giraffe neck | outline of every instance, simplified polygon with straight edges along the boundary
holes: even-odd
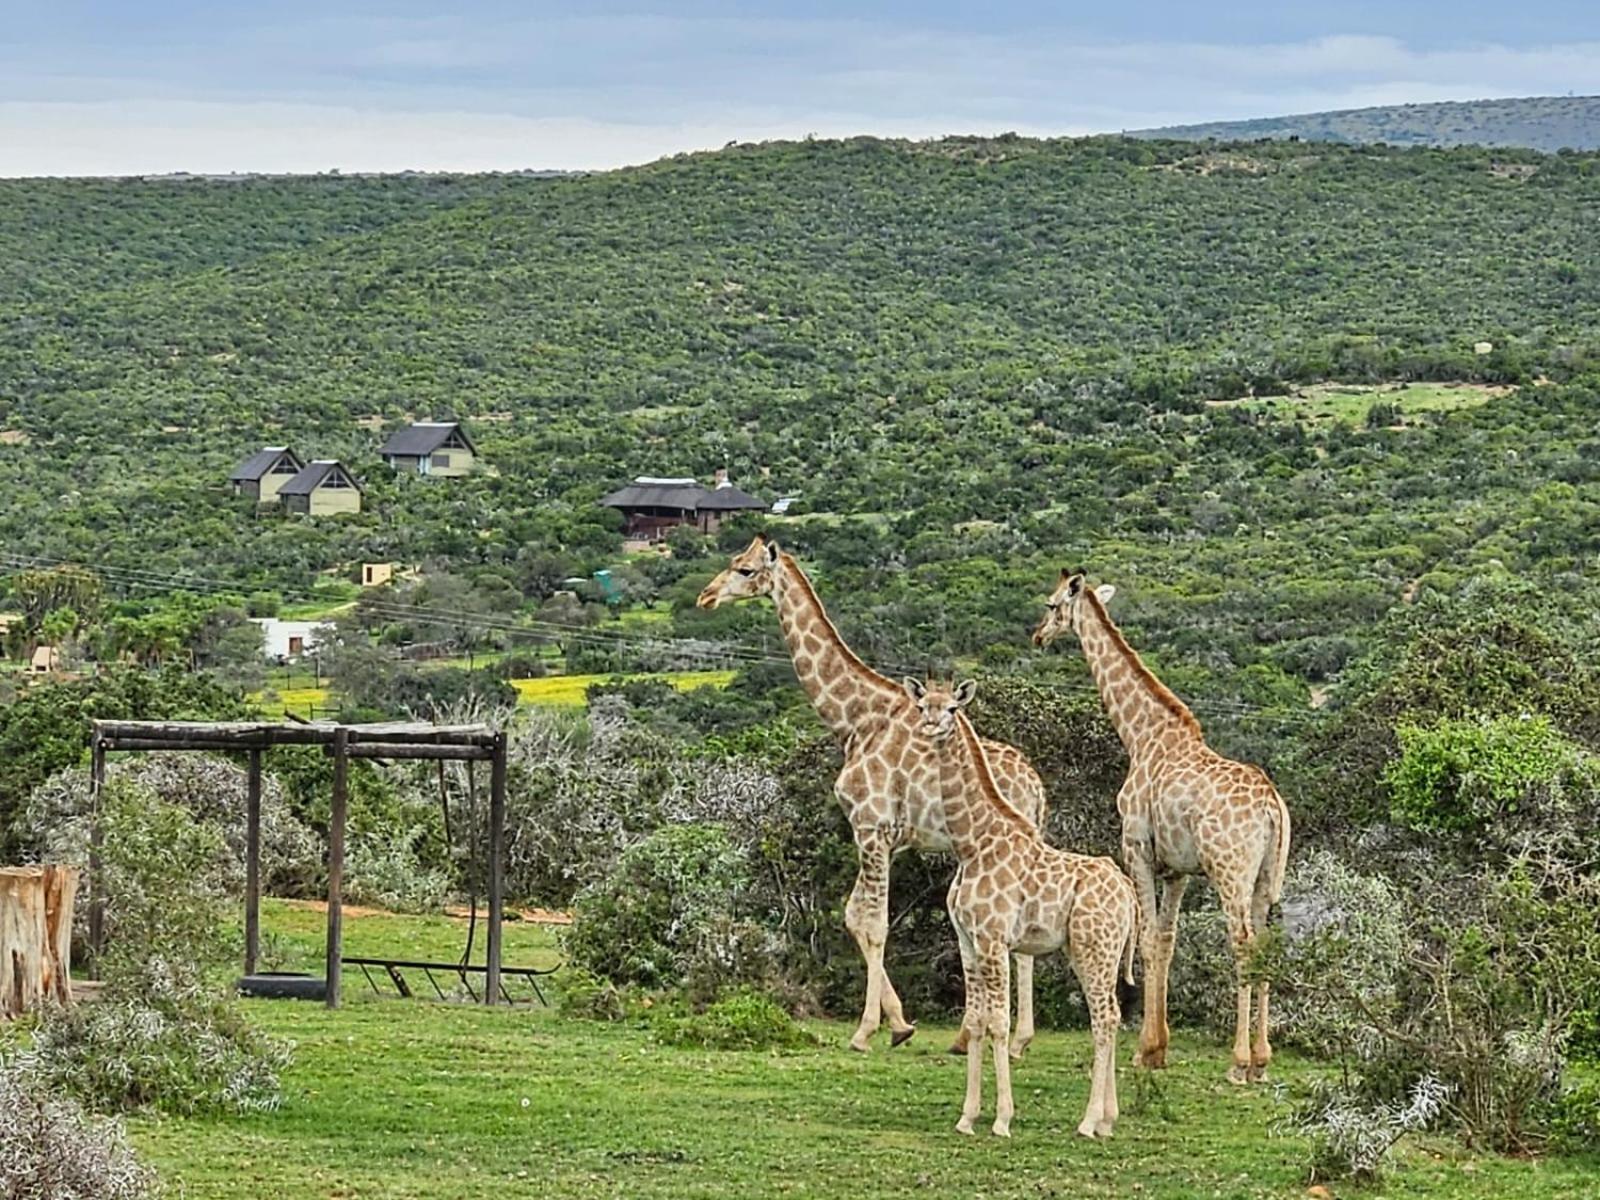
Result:
[[[1191,712],[1145,665],[1110,618],[1101,599],[1091,590],[1081,597],[1077,629],[1085,657],[1109,717],[1131,759],[1137,760],[1171,744],[1176,739],[1200,738],[1202,731]]]
[[[867,666],[850,650],[829,619],[807,577],[792,556],[783,553],[774,583],[773,600],[798,678],[820,719],[842,743],[864,726],[880,719],[905,700],[899,687]]]
[[[1002,796],[994,780],[980,741],[964,713],[956,713],[956,729],[938,744],[941,792],[946,825],[952,846],[962,860],[967,861],[999,846],[1009,837],[1028,830],[1027,822]]]

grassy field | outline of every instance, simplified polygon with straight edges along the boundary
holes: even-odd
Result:
[[[517,690],[520,703],[569,707],[585,705],[586,690],[591,685],[614,677],[606,674],[548,676],[540,679],[520,679],[510,681]],[[730,670],[706,670],[662,673],[653,675],[629,675],[630,679],[663,679],[682,692],[705,686],[727,687],[736,673]]]
[[[860,1057],[843,1050],[847,1026],[817,1021],[818,1049],[783,1053],[706,1052],[663,1047],[642,1030],[574,1020],[544,1009],[484,1010],[468,1005],[372,999],[356,975],[340,1013],[298,1002],[246,1002],[251,1018],[299,1045],[280,1112],[230,1119],[135,1118],[132,1136],[178,1191],[187,1198],[305,1198],[628,1197],[834,1197],[891,1196],[1078,1197],[1286,1197],[1305,1194],[1304,1145],[1271,1132],[1284,1104],[1273,1088],[1235,1089],[1222,1080],[1223,1048],[1198,1038],[1177,1038],[1172,1068],[1151,1080],[1122,1069],[1124,1117],[1110,1143],[1087,1143],[1073,1133],[1086,1095],[1090,1043],[1083,1033],[1045,1033],[1014,1075],[1019,1112],[1011,1142],[954,1133],[963,1084],[962,1064],[943,1052],[953,1030],[926,1026],[908,1046]],[[1406,1147],[1382,1194],[1389,1197],[1544,1198],[1592,1196],[1600,1162],[1524,1161],[1469,1155],[1449,1140],[1429,1139]],[[458,955],[463,922],[373,914],[346,917],[350,951]],[[274,945],[320,954],[321,913],[276,902],[263,916]],[[556,954],[551,930],[527,922],[506,926],[507,960],[546,962]],[[1303,1088],[1318,1068],[1287,1054],[1274,1067],[1289,1095]],[[1335,1185],[1335,1196],[1367,1194]]]
[[[1322,384],[1305,388],[1295,395],[1211,402],[1211,407],[1245,407],[1308,420],[1314,423],[1363,424],[1372,405],[1384,402],[1397,406],[1402,422],[1425,413],[1443,412],[1481,405],[1512,389],[1475,384],[1422,382],[1399,385],[1369,386],[1341,384]]]

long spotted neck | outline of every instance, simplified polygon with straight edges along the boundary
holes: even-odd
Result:
[[[792,556],[783,553],[774,579],[773,600],[798,678],[820,719],[842,743],[864,726],[881,719],[905,702],[900,688],[868,667],[850,650],[829,619],[806,576]]]
[[[1080,608],[1075,624],[1087,663],[1109,717],[1131,759],[1136,761],[1171,746],[1175,739],[1201,738],[1200,726],[1190,711],[1145,665],[1110,618],[1099,596],[1088,590],[1078,601]]]
[[[956,713],[955,729],[938,743],[941,793],[946,826],[953,848],[964,862],[997,848],[1005,839],[1019,831],[1029,832],[1028,823],[1002,796],[993,778],[980,741],[964,713]]]

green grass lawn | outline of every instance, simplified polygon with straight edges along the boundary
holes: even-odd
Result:
[[[348,1006],[338,1013],[297,1002],[245,1001],[250,1017],[299,1046],[280,1111],[242,1119],[135,1117],[132,1136],[179,1193],[187,1198],[253,1198],[680,1197],[1170,1197],[1286,1197],[1304,1194],[1303,1144],[1270,1131],[1283,1106],[1270,1087],[1237,1089],[1224,1082],[1225,1049],[1206,1039],[1178,1037],[1172,1068],[1150,1079],[1122,1068],[1123,1117],[1111,1142],[1087,1143],[1073,1132],[1086,1097],[1090,1042],[1082,1032],[1044,1033],[1014,1074],[1018,1112],[1012,1141],[954,1133],[963,1087],[963,1065],[943,1052],[953,1031],[926,1025],[906,1047],[859,1057],[845,1050],[846,1024],[817,1021],[820,1048],[779,1054],[694,1051],[659,1046],[642,1030],[570,1019],[546,1010],[371,999],[347,981]],[[1524,1161],[1470,1155],[1448,1140],[1432,1138],[1405,1148],[1385,1197],[1542,1198],[1593,1196],[1600,1163],[1574,1160]],[[461,921],[380,915],[347,917],[347,947],[432,956],[460,952]],[[277,941],[320,954],[321,914],[271,903],[263,920]],[[555,954],[549,929],[517,922],[506,926],[507,960]],[[1277,1081],[1295,1093],[1321,1068],[1286,1054],[1274,1065]],[[1124,1034],[1119,1057],[1131,1055],[1132,1036]],[[1337,1196],[1364,1194],[1335,1185]]]

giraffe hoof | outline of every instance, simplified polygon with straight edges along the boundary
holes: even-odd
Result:
[[[1251,1064],[1248,1073],[1248,1081],[1253,1083],[1268,1082],[1268,1063]]]
[[[870,1043],[868,1039],[857,1035],[850,1040],[848,1044],[848,1048],[853,1051],[862,1054],[867,1054],[870,1050]]]
[[[951,1055],[965,1056],[968,1050],[968,1045],[965,1041],[957,1040],[948,1048],[946,1052]]]
[[[1010,1139],[1011,1135],[1008,1122],[1002,1122],[997,1119],[992,1128],[993,1136]]]
[[[913,1024],[905,1029],[894,1031],[891,1036],[891,1048],[900,1046],[911,1039],[914,1035],[917,1027]]]
[[[1091,1122],[1086,1119],[1077,1128],[1077,1133],[1081,1136],[1086,1138],[1093,1139],[1096,1135],[1096,1126]]]
[[[1240,1064],[1236,1063],[1228,1071],[1227,1078],[1230,1083],[1239,1086],[1245,1085],[1251,1081],[1251,1069],[1248,1064]]]
[[[972,1119],[964,1117],[955,1126],[957,1132],[967,1136],[972,1136],[974,1132]]]
[[[1135,1067],[1155,1070],[1166,1069],[1166,1054],[1164,1048],[1153,1048],[1148,1050],[1144,1049],[1137,1050],[1132,1061]]]
[[[1112,1137],[1114,1128],[1112,1122],[1103,1122],[1095,1126],[1094,1133],[1097,1139],[1108,1139]]]

